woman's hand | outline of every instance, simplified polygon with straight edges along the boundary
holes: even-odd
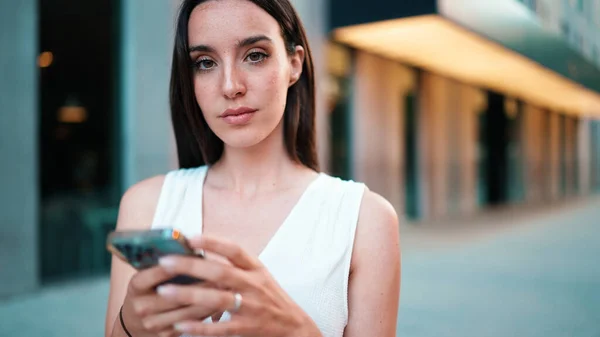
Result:
[[[173,329],[173,324],[178,321],[189,319],[205,319],[221,309],[217,306],[212,306],[208,303],[201,303],[193,305],[173,301],[161,296],[156,293],[156,286],[172,278],[173,274],[168,272],[163,268],[159,266],[137,272],[131,279],[122,310],[124,324],[131,335],[137,337],[163,337],[180,336],[181,333]],[[194,286],[197,287],[209,287],[208,283]],[[118,320],[115,325],[120,324]],[[192,257],[191,259],[201,259]]]
[[[227,259],[229,263],[223,263],[208,259],[198,259],[180,256],[171,256],[160,259],[160,266],[173,275],[183,274],[203,279],[220,288],[190,286],[166,285],[159,287],[158,292],[166,302],[187,306],[207,305],[214,309],[228,310],[232,315],[231,321],[207,324],[198,319],[184,319],[176,322],[175,327],[180,332],[192,335],[215,336],[228,336],[297,337],[308,336],[312,337],[321,336],[320,331],[308,315],[287,295],[257,258],[252,257],[236,244],[219,239],[203,236],[189,241],[193,249],[200,249],[217,254]],[[236,293],[241,302],[236,311]]]

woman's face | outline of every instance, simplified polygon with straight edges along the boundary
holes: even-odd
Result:
[[[190,55],[193,64],[195,96],[207,123],[214,133],[229,146],[242,148],[258,144],[276,131],[281,131],[281,123],[285,107],[288,88],[300,77],[304,55],[303,47],[297,47],[294,55],[289,55],[286,50],[280,27],[275,19],[262,9],[250,1],[238,0],[213,0],[205,2],[194,9],[190,18],[188,35]]]

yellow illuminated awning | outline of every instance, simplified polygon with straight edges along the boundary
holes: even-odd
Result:
[[[334,40],[347,45],[419,67],[467,83],[488,88],[523,100],[530,103],[565,113],[600,118],[600,95],[527,58],[520,54],[480,36],[438,15],[426,15],[338,28],[333,33]]]

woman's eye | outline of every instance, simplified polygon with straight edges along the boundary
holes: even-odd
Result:
[[[196,65],[197,69],[202,70],[208,70],[213,67],[215,66],[215,62],[211,60],[205,59],[204,60],[200,60],[196,62]]]
[[[267,56],[265,53],[259,52],[251,52],[247,57],[247,59],[251,62],[255,63],[263,61]]]

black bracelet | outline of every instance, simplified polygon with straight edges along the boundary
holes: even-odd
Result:
[[[121,306],[119,314],[120,321],[122,328],[128,337],[132,337],[132,336],[127,329],[124,323],[122,312],[123,308],[123,306]]]

